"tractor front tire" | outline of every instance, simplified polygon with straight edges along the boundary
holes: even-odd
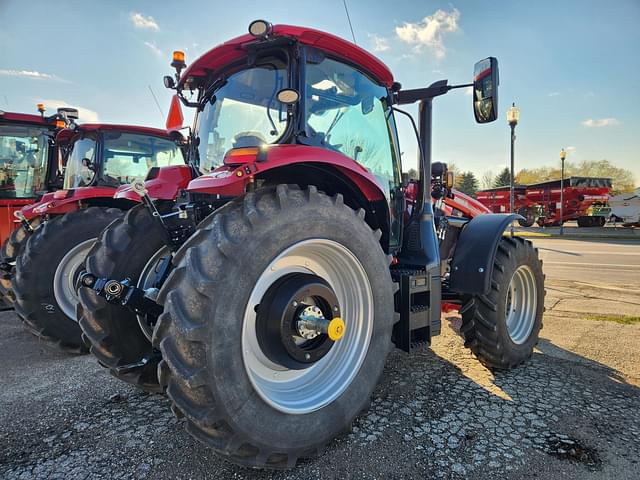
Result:
[[[494,262],[490,290],[486,295],[473,295],[467,297],[460,311],[462,318],[461,330],[465,339],[465,346],[471,349],[481,363],[489,368],[503,370],[514,368],[530,357],[539,337],[544,309],[544,275],[542,269],[542,264],[537,251],[530,242],[520,237],[510,237],[504,236],[500,241]]]
[[[31,233],[26,230],[23,225],[19,225],[5,241],[0,249],[0,304],[7,308],[13,308],[15,303],[15,294],[11,285],[12,279],[15,274],[15,263],[17,258],[22,252]],[[42,221],[41,217],[36,217],[29,222],[33,230],[37,229],[40,225]]]
[[[86,254],[101,231],[114,220],[122,215],[122,211],[118,209],[97,207],[90,207],[47,220],[40,228],[30,236],[22,253],[17,258],[15,275],[11,284],[16,296],[15,308],[29,330],[41,339],[58,344],[60,348],[71,353],[84,353],[88,350],[81,337],[81,330],[76,320],[75,311],[77,301],[74,284]]]
[[[185,417],[187,431],[233,463],[259,468],[292,468],[299,459],[318,456],[328,442],[349,429],[353,420],[366,406],[382,372],[391,344],[391,332],[394,319],[393,291],[387,258],[379,243],[380,231],[374,232],[364,220],[365,210],[355,211],[343,203],[342,195],[331,198],[311,186],[305,191],[295,186],[279,185],[275,188],[264,188],[233,201],[208,217],[175,256],[175,268],[160,292],[159,300],[166,307],[154,331],[154,344],[164,354],[158,373],[173,404],[174,413]],[[302,344],[285,333],[301,316],[296,309],[313,302],[327,320],[334,309],[344,318],[344,336],[331,344],[324,333]],[[286,344],[297,355],[302,352],[304,358],[288,356],[283,349]],[[306,299],[298,303],[290,298]]]
[[[108,303],[89,289],[81,287],[78,290],[80,300],[77,317],[86,339],[90,344],[90,351],[98,360],[101,365],[109,369],[110,373],[119,379],[137,386],[147,391],[158,392],[162,391],[157,378],[157,367],[159,354],[155,355],[149,338],[143,333],[137,315],[122,307]],[[169,253],[163,240],[163,231],[144,205],[140,205],[129,210],[125,216],[116,220],[104,230],[88,254],[85,264],[86,271],[98,277],[122,280],[129,277],[134,285],[138,284],[141,274],[145,277],[154,273],[153,267],[150,263],[164,252]],[[138,364],[135,368],[122,368],[122,366]]]

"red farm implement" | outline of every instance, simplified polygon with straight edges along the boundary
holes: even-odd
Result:
[[[520,185],[514,188],[514,210],[526,219],[519,221],[522,226],[531,226],[536,220],[539,226],[556,226],[563,222],[576,220],[580,227],[604,226],[608,212],[607,205],[611,188],[611,182],[610,178],[586,177],[571,177],[564,180],[564,186],[562,194],[563,210],[562,219],[560,218],[561,192],[561,180],[553,180],[524,186]],[[509,202],[509,186],[492,189],[477,192],[477,200],[496,213],[510,212]]]

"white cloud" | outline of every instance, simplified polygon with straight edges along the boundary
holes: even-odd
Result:
[[[550,92],[548,95],[548,97],[553,97],[558,96],[561,94],[558,92]]]
[[[130,15],[130,19],[136,28],[153,30],[154,31],[159,31],[159,27],[155,20],[152,16],[144,16],[143,14],[136,12],[132,12]]]
[[[583,126],[590,127],[604,127],[608,126],[617,125],[620,123],[616,118],[593,119],[590,118],[581,122]]]
[[[473,94],[473,87],[466,87],[464,93],[468,96],[472,96]]]
[[[164,53],[163,52],[155,43],[156,42],[151,42],[145,41],[144,44],[146,46],[159,58],[164,57]]]
[[[566,151],[570,153],[574,153],[577,149],[577,147],[573,146],[569,146],[565,148],[565,152]]]
[[[18,70],[4,69],[0,69],[0,76],[8,76],[28,78],[36,79],[57,80],[63,80],[55,75],[54,75],[37,71],[29,70]]]
[[[396,34],[400,40],[413,46],[416,51],[420,51],[425,47],[431,50],[431,51],[436,58],[444,58],[446,54],[446,50],[443,40],[443,33],[454,32],[459,31],[458,21],[460,17],[460,12],[455,8],[449,12],[439,9],[433,15],[425,17],[422,21],[415,23],[406,22],[401,26],[395,28]]]
[[[98,113],[90,109],[73,104],[69,104],[69,103],[63,100],[55,99],[46,99],[38,101],[45,104],[46,108],[54,111],[60,107],[72,107],[78,109],[79,116],[78,123],[99,123],[99,118]]]
[[[388,39],[384,37],[381,37],[375,34],[368,34],[372,44],[372,50],[376,52],[383,52],[389,50],[390,47]]]

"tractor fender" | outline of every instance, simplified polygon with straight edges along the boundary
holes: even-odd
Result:
[[[97,198],[106,198],[111,199],[116,190],[112,187],[93,186],[91,187],[81,187],[73,189],[68,189],[58,190],[55,192],[47,194],[36,204],[31,205],[29,210],[22,209],[27,220],[45,214],[65,214],[78,209],[81,201],[91,200]]]
[[[148,192],[149,197],[155,200],[175,200],[181,190],[185,189],[193,178],[193,171],[191,167],[187,165],[173,165],[175,166],[157,167],[151,168],[145,180],[145,186]],[[133,191],[131,185],[123,185],[117,189],[114,199],[124,199],[136,202],[141,202],[141,197]]]
[[[239,196],[245,193],[247,185],[263,174],[271,170],[299,164],[311,164],[332,166],[350,180],[361,192],[368,201],[386,200],[384,192],[379,180],[369,170],[349,157],[339,152],[313,146],[284,144],[270,146],[258,157],[243,159],[241,164],[223,166],[210,173],[194,179],[189,183],[187,190],[199,193]]]
[[[450,288],[456,292],[466,294],[487,294],[490,290],[490,282],[492,275],[494,260],[500,240],[505,230],[510,223],[524,217],[517,214],[484,214],[474,218],[464,226],[458,239],[451,263]]]

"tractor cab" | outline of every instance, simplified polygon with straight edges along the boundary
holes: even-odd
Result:
[[[125,126],[85,124],[73,130],[63,130],[56,138],[63,149],[65,157],[64,189],[71,189],[94,186],[115,188],[145,178],[149,170],[154,167],[184,164],[184,158],[178,145],[168,137],[166,131],[143,127],[129,127]]]
[[[165,84],[176,89],[183,104],[197,109],[190,149],[192,158],[204,175],[191,183],[189,191],[215,195],[222,193],[234,196],[245,192],[249,182],[257,181],[257,187],[281,175],[288,176],[291,183],[319,183],[323,191],[342,194],[353,207],[363,202],[378,202],[371,220],[383,228],[386,249],[397,250],[401,244],[402,185],[399,148],[393,110],[393,77],[385,65],[365,51],[337,37],[310,29],[300,32],[298,27],[273,26],[274,38],[245,35],[215,48],[192,64],[181,76],[165,77]],[[215,183],[234,172],[234,188],[220,190]],[[366,192],[364,199],[353,195],[352,181],[362,182]],[[186,67],[181,52],[176,52],[182,63],[173,61],[179,73]],[[311,33],[321,35],[322,41],[311,43]],[[352,58],[359,58],[360,66],[353,65]]]
[[[168,166],[185,165],[180,134],[170,134],[165,130],[146,127],[106,124],[81,124],[59,131],[54,140],[61,152],[61,161],[64,166],[64,175],[61,190],[43,195],[39,202],[30,204],[24,207],[16,214],[24,223],[42,215],[53,215],[64,214],[76,210],[82,206],[97,205],[110,205],[120,208],[129,208],[139,201],[113,199],[118,188],[146,178],[151,168]]]
[[[62,187],[62,173],[59,150],[54,140],[57,132],[71,124],[78,117],[76,109],[61,108],[52,116],[45,116],[45,104],[38,104],[39,115],[8,112],[0,112],[0,244],[4,241],[17,225],[13,212],[31,203],[45,193]]]

